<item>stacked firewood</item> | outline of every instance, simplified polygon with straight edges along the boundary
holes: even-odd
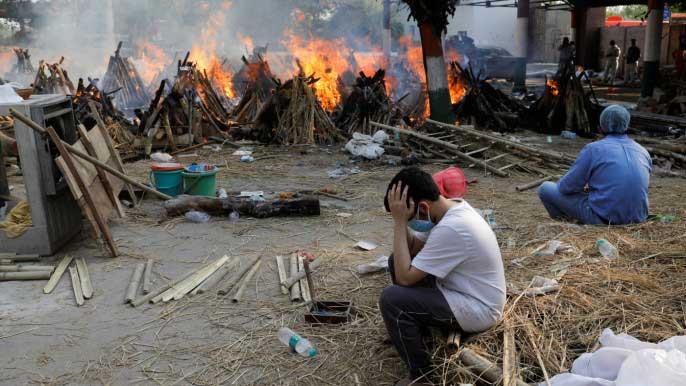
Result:
[[[470,122],[473,118],[477,126],[501,132],[512,132],[519,125],[520,115],[525,109],[524,105],[518,101],[507,96],[501,91],[496,89],[489,83],[482,79],[480,74],[475,75],[471,66],[463,69],[458,62],[451,62],[449,73],[450,82],[459,82],[466,88],[466,95],[453,107],[457,117],[460,121]]]
[[[51,64],[41,60],[39,64],[33,84],[33,94],[57,94],[72,95],[75,91],[74,85],[70,79],[66,70],[61,67],[65,57],[62,57],[59,62]]]
[[[120,90],[115,94],[114,103],[121,110],[140,108],[148,104],[150,99],[143,81],[135,67],[129,58],[120,55],[120,51],[122,47],[122,42],[120,42],[113,56],[110,56],[107,71],[103,79],[103,91],[110,93],[114,90]]]
[[[12,72],[16,74],[33,74],[35,71],[30,58],[31,58],[28,49],[14,48],[13,50],[16,55],[17,59],[17,63],[13,66]]]
[[[276,86],[269,64],[260,54],[254,55],[254,61],[249,61],[244,55],[242,58],[244,64],[240,71],[234,76],[233,81],[237,88],[237,93],[241,95],[241,99],[231,113],[231,119],[239,124],[250,123],[255,121],[257,115],[271,95]]]
[[[385,70],[379,69],[372,77],[368,77],[364,72],[360,72],[353,86],[352,91],[343,104],[342,110],[335,121],[337,128],[351,136],[353,132],[360,132],[366,134],[372,134],[376,129],[370,125],[371,121],[390,125],[394,125],[398,123],[402,117],[402,113],[396,108],[387,93],[385,82]]]
[[[330,144],[340,139],[339,133],[327,112],[323,109],[314,92],[313,85],[319,80],[312,75],[307,76],[301,71],[298,75],[283,83],[279,80],[275,79],[277,86],[273,94],[267,101],[257,116],[255,125],[251,133],[254,138],[266,143],[289,144]]]
[[[546,84],[543,96],[529,108],[528,118],[529,124],[548,134],[559,134],[562,130],[572,131],[583,136],[591,136],[593,132],[592,128],[597,126],[600,110],[597,105],[592,102],[590,96],[593,92],[592,90],[587,94],[580,79],[586,74],[584,73],[576,74],[574,69],[570,68],[554,78],[546,79]]]

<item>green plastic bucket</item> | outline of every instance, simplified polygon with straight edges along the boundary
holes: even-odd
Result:
[[[153,166],[149,177],[151,182],[159,192],[175,197],[183,193],[183,183],[182,172],[183,170],[181,166],[176,170],[172,167],[161,167],[157,165]]]
[[[216,175],[219,169],[215,169],[210,171],[196,172],[182,171],[184,189],[183,190],[184,194],[199,196],[216,197]]]

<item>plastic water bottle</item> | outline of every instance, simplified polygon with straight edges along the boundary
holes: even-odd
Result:
[[[194,211],[190,211],[185,214],[185,218],[190,221],[196,223],[206,223],[210,221],[210,215],[204,212]]]
[[[313,357],[317,355],[317,351],[307,339],[303,338],[287,327],[282,327],[278,332],[278,337],[281,342],[285,345],[290,347],[292,351],[296,352],[302,356],[307,357]]]
[[[618,257],[618,252],[617,248],[608,241],[604,239],[597,239],[596,245],[600,252],[602,256],[607,258],[614,259]]]
[[[223,198],[228,198],[228,194],[226,190],[223,188],[219,188],[217,192],[217,197],[220,198],[225,199]]]
[[[240,217],[240,216],[239,212],[235,211],[232,211],[229,216],[229,222],[234,223],[239,221]]]

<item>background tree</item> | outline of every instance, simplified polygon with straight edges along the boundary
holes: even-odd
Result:
[[[416,20],[420,31],[429,98],[430,103],[431,119],[447,123],[454,123],[455,119],[452,109],[448,85],[447,73],[441,35],[446,32],[449,19],[455,12],[460,0],[403,0],[410,13],[410,17]]]

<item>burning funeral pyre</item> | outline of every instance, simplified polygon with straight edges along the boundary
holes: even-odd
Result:
[[[150,98],[146,91],[144,83],[130,58],[122,56],[120,53],[123,43],[120,42],[114,54],[110,57],[107,69],[103,79],[103,90],[114,95],[114,103],[117,108],[121,110],[131,110],[142,107],[149,103]]]

